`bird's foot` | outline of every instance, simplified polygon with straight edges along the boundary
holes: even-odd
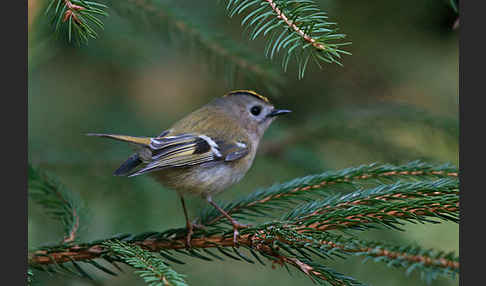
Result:
[[[197,223],[196,220],[197,222],[197,219],[192,222],[193,228],[201,230],[205,230],[208,228],[205,225]]]
[[[192,235],[194,234],[194,229],[197,229],[202,230],[206,229],[206,226],[193,222],[187,222],[186,227],[187,232],[186,237],[186,248],[190,248],[192,247],[191,244]]]
[[[191,241],[193,233],[194,233],[193,229],[193,225],[192,224],[188,224],[187,227],[186,241],[185,245],[186,243],[186,248],[188,248],[188,249],[192,247],[191,245]]]
[[[248,225],[241,224],[235,220],[232,220],[231,222],[233,226],[233,242],[235,247],[237,247],[239,246],[238,241],[239,233],[239,229],[242,229],[247,228],[252,226],[248,224]]]

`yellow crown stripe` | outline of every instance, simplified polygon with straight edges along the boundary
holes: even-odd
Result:
[[[257,92],[250,90],[234,90],[224,95],[224,97],[237,94],[244,94],[248,95],[253,96],[267,103],[270,103],[269,99],[266,97],[257,93]]]

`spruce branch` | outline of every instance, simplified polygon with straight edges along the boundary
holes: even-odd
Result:
[[[66,234],[62,242],[65,243],[71,243],[76,240],[80,229],[82,213],[84,212],[82,204],[79,198],[78,198],[56,179],[40,169],[35,168],[29,164],[28,167],[28,183],[29,195],[34,201],[43,206],[47,214],[51,216],[53,219],[60,220],[63,224]]]
[[[29,258],[29,265],[41,269],[48,265],[60,266],[64,263],[78,261],[89,262],[99,258],[113,264],[115,261],[127,263],[139,269],[146,269],[141,273],[158,281],[163,280],[162,270],[156,270],[155,263],[166,265],[161,259],[149,253],[159,253],[163,257],[173,262],[180,263],[176,258],[172,257],[175,253],[163,254],[169,250],[173,250],[178,253],[205,260],[213,260],[200,253],[201,249],[222,261],[223,258],[207,250],[212,248],[216,249],[226,257],[238,260],[244,260],[250,263],[254,262],[242,254],[240,250],[233,247],[233,239],[220,236],[209,237],[202,236],[193,240],[194,244],[191,249],[187,250],[183,239],[169,239],[162,233],[151,233],[151,238],[143,234],[139,236],[140,240],[123,237],[113,238],[88,244],[54,250],[54,248],[34,251]],[[262,263],[262,256],[273,263],[284,267],[288,265],[294,267],[305,274],[315,282],[326,285],[363,285],[352,278],[338,273],[327,267],[314,262],[307,257],[299,256],[295,257],[281,252],[266,240],[248,235],[243,235],[239,240],[241,246],[249,251]],[[106,272],[107,268],[99,268],[100,264],[94,264],[101,270]],[[223,248],[230,248],[234,254],[229,251]],[[255,252],[260,253],[260,259]],[[52,267],[50,271],[57,272]],[[118,242],[119,238],[124,242]]]
[[[182,256],[197,258],[206,261],[233,259],[251,263],[269,261],[275,265],[296,269],[317,283],[325,285],[363,285],[351,277],[334,271],[315,259],[336,257],[344,259],[351,255],[386,263],[390,266],[402,268],[408,273],[418,270],[426,280],[458,273],[459,261],[453,253],[444,253],[413,246],[401,246],[380,242],[359,240],[353,234],[337,235],[333,231],[347,229],[357,229],[364,230],[372,227],[385,226],[396,229],[405,222],[437,223],[436,219],[458,222],[459,208],[459,197],[457,169],[448,165],[434,165],[418,162],[413,162],[402,166],[376,164],[327,173],[327,180],[348,179],[359,183],[371,179],[373,173],[378,186],[371,188],[362,188],[348,194],[327,196],[323,199],[295,206],[298,201],[288,201],[288,206],[293,209],[279,219],[242,229],[235,247],[232,228],[223,224],[208,225],[204,228],[195,230],[191,240],[191,248],[186,248],[186,228],[171,229],[161,232],[147,232],[136,235],[125,234],[90,242],[44,246],[29,252],[28,263],[30,268],[56,273],[70,273],[89,278],[81,263],[88,264],[108,274],[117,275],[114,271],[97,262],[101,260],[119,269],[117,262],[126,263],[138,269],[138,273],[148,282],[156,282],[160,285],[177,285],[169,276],[180,277],[168,267],[168,263],[184,264]]]
[[[46,9],[45,14],[51,16],[56,33],[66,33],[68,38],[68,42],[84,43],[87,44],[89,39],[96,39],[98,35],[95,28],[103,29],[103,22],[98,18],[101,16],[109,16],[104,10],[108,7],[105,5],[94,1],[74,0],[51,0]]]
[[[372,164],[349,168],[338,171],[328,171],[321,174],[308,176],[300,178],[281,184],[277,184],[265,189],[260,189],[249,195],[230,203],[217,203],[228,213],[232,215],[244,214],[248,216],[257,216],[270,215],[269,212],[284,208],[297,201],[305,201],[311,197],[320,196],[330,196],[335,193],[330,193],[329,188],[335,188],[341,185],[352,185],[359,186],[362,182],[379,184],[392,182],[398,180],[421,180],[429,178],[454,177],[458,176],[458,169],[448,164],[438,165],[429,164],[419,161],[414,161],[403,165],[397,166],[386,164]],[[202,212],[199,219],[202,224],[207,225],[212,225],[223,219],[224,220],[223,216],[211,208],[205,208]]]
[[[147,0],[128,0],[123,2],[117,1],[109,1],[111,7],[119,14],[128,18],[138,24],[144,22],[158,33],[162,37],[170,42],[178,41],[181,42],[180,47],[185,50],[191,50],[199,55],[203,55],[208,61],[209,66],[224,73],[228,85],[233,85],[238,78],[263,85],[271,93],[276,94],[284,82],[283,78],[280,72],[262,57],[255,56],[255,53],[246,47],[234,41],[226,35],[214,31],[196,23],[192,17],[186,15],[179,9],[173,6],[165,5],[159,1]]]
[[[285,71],[291,58],[295,56],[299,67],[298,78],[303,78],[306,69],[310,58],[321,68],[321,62],[340,64],[341,54],[351,54],[339,48],[350,43],[340,43],[335,41],[345,38],[345,34],[338,34],[334,23],[327,21],[327,16],[315,5],[314,1],[300,0],[229,0],[226,6],[230,17],[247,12],[241,24],[251,30],[249,39],[254,40],[260,35],[269,37],[264,54],[272,60],[282,49],[286,51],[283,56],[282,66]]]
[[[348,248],[344,251],[351,252],[357,256],[364,257],[366,260],[371,259],[377,262],[382,262],[391,267],[401,267],[406,269],[406,273],[409,274],[416,270],[420,272],[422,278],[428,283],[440,276],[449,277],[459,274],[459,257],[455,256],[453,252],[446,253],[432,249],[423,249],[419,246],[413,245],[402,246],[385,244],[381,242],[362,242],[362,247]],[[343,247],[340,245],[332,245],[335,247]]]
[[[162,260],[149,252],[144,251],[138,246],[130,245],[126,243],[115,240],[104,243],[119,259],[137,269],[136,273],[141,277],[142,277],[147,284],[153,286],[161,285],[166,286],[186,286],[187,284],[184,280],[184,276],[179,274],[172,269]]]
[[[449,178],[444,178],[436,180],[428,180],[416,182],[405,182],[401,181],[391,184],[381,185],[377,187],[369,189],[361,189],[345,195],[338,194],[322,200],[315,201],[299,206],[282,218],[286,220],[309,215],[321,214],[336,209],[351,208],[360,205],[375,205],[388,202],[397,201],[402,201],[406,199],[428,198],[441,195],[449,195],[451,194],[458,195],[459,183],[457,179]],[[317,212],[313,209],[319,209]]]
[[[417,247],[401,246],[394,246],[379,242],[370,242],[334,235],[327,232],[308,232],[296,226],[283,223],[270,223],[247,231],[238,238],[240,247],[247,250],[262,264],[262,257],[276,264],[293,266],[313,279],[332,285],[361,285],[357,281],[334,271],[313,261],[312,254],[324,258],[335,256],[343,258],[340,254],[362,256],[366,258],[376,258],[381,257],[380,261],[392,266],[405,268],[408,274],[416,268],[433,280],[440,274],[457,273],[459,266],[458,258],[451,253],[445,254],[431,250],[423,250]],[[119,257],[113,256],[106,245],[115,240],[120,240],[127,244],[155,253],[160,253],[164,258],[176,263],[182,263],[179,259],[174,257],[175,253],[210,261],[214,259],[223,260],[220,256],[213,253],[208,249],[216,249],[225,257],[255,263],[233,246],[233,237],[220,234],[198,233],[191,242],[192,248],[186,249],[184,236],[175,235],[179,230],[170,230],[162,233],[152,232],[136,235],[122,235],[104,240],[72,246],[48,247],[32,252],[29,257],[29,264],[38,267],[42,265],[59,265],[71,261],[88,261],[99,258],[109,262],[120,261]]]
[[[458,271],[459,265],[457,257],[432,250],[422,250],[418,247],[412,246],[395,246],[381,242],[371,242],[349,238],[327,232],[310,232],[289,224],[279,223],[273,223],[260,226],[247,231],[238,238],[239,247],[250,247],[257,251],[271,252],[268,248],[276,241],[296,247],[309,247],[313,245],[318,245],[323,253],[327,252],[331,255],[338,255],[344,253],[363,255],[367,252],[372,256],[386,256],[390,258],[402,256],[409,262],[424,261],[426,265],[448,268]],[[71,261],[85,261],[98,258],[106,258],[109,252],[106,246],[110,241],[119,240],[132,245],[136,245],[152,252],[179,250],[179,254],[200,258],[204,255],[197,256],[186,250],[184,236],[172,236],[167,233],[182,232],[174,229],[169,231],[145,233],[138,235],[121,235],[99,241],[68,246],[63,245],[43,247],[29,253],[29,264],[34,266],[65,263]],[[197,251],[208,249],[215,249],[219,250],[223,247],[233,249],[234,244],[230,236],[226,237],[220,233],[209,236],[202,232],[198,232],[191,242],[192,250]],[[384,251],[375,253],[373,249],[381,247]],[[423,258],[413,257],[422,253]],[[222,258],[212,253],[217,259],[221,260]],[[337,249],[339,253],[330,250]],[[240,260],[237,254],[235,260]],[[169,260],[178,260],[171,257]],[[225,253],[226,257],[232,257]]]
[[[404,268],[407,275],[416,270],[420,272],[422,278],[428,282],[435,279],[439,276],[450,277],[459,274],[459,258],[452,252],[447,253],[431,249],[424,249],[417,245],[395,245],[380,241],[369,241],[357,239],[356,237],[347,237],[326,232],[317,234],[315,233],[311,236],[291,228],[277,230],[276,240],[284,243],[288,245],[292,245],[293,249],[308,249],[310,248],[324,256],[335,256],[343,258],[343,255],[351,255],[362,257],[364,261],[373,260],[376,262],[386,263],[389,267]]]
[[[283,220],[295,221],[295,224],[304,229],[308,227],[310,231],[321,231],[350,228],[357,229],[363,229],[376,226],[384,226],[399,230],[400,221],[417,222],[436,222],[428,218],[433,217],[444,220],[458,222],[459,198],[458,180],[442,179],[437,181],[412,183],[398,183],[368,190],[358,191],[342,196],[304,204],[296,208],[283,216]]]

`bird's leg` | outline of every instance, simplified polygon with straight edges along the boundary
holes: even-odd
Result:
[[[207,196],[206,199],[210,204],[214,207],[223,215],[230,221],[233,227],[234,234],[233,235],[233,240],[235,247],[237,244],[237,238],[239,234],[238,228],[239,229],[246,228],[249,226],[241,224],[234,219],[226,212],[221,208],[212,200],[211,196]]]
[[[204,225],[199,223],[198,222],[199,219],[197,218],[193,220],[192,223],[193,229],[197,229],[204,230],[208,228]]]
[[[187,234],[186,239],[186,247],[189,248],[191,247],[191,243],[190,242],[192,237],[193,231],[193,224],[189,219],[185,204],[185,202],[183,197],[181,194],[180,198],[184,213],[186,221]]]

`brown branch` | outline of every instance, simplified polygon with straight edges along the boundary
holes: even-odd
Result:
[[[450,260],[443,258],[435,259],[421,255],[412,255],[405,252],[399,252],[391,251],[384,249],[378,249],[371,247],[358,248],[352,249],[345,246],[341,244],[336,243],[332,241],[327,241],[323,240],[319,242],[324,245],[327,245],[333,248],[337,248],[343,251],[353,253],[361,252],[365,252],[371,255],[376,257],[381,256],[387,257],[391,259],[401,258],[408,261],[413,262],[420,262],[427,266],[431,265],[438,266],[446,268],[459,269],[460,263],[456,261]]]
[[[352,206],[361,205],[366,205],[371,203],[370,200],[374,201],[379,200],[386,202],[387,201],[399,199],[403,200],[406,199],[411,199],[421,197],[431,197],[445,194],[439,191],[435,191],[437,192],[427,193],[417,192],[413,194],[399,194],[401,193],[393,194],[389,194],[375,197],[371,197],[360,199],[354,200],[354,201],[341,203],[334,206],[326,206],[320,209],[301,218],[303,220],[308,218],[319,214],[323,214],[337,209],[344,208],[348,208]]]
[[[313,231],[326,231],[338,229],[344,226],[347,227],[354,226],[358,224],[373,222],[373,219],[383,219],[385,215],[400,218],[411,218],[410,212],[417,216],[427,216],[434,213],[451,212],[455,212],[459,211],[459,202],[456,205],[434,206],[416,208],[404,210],[404,212],[392,211],[350,216],[344,221],[338,224],[336,223],[328,224],[326,221],[322,222],[318,222],[305,226],[301,225],[297,226],[297,232],[302,233]],[[86,260],[98,258],[108,250],[101,244],[96,244],[88,247],[77,245],[50,252],[46,250],[39,250],[29,254],[29,264],[41,264],[62,263],[70,261]],[[186,248],[185,237],[167,240],[147,239],[140,241],[134,242],[134,244],[151,251],[159,251],[163,249],[182,249]],[[225,237],[217,234],[217,236],[193,238],[191,241],[191,248],[234,247],[233,237]],[[256,233],[240,235],[237,240],[238,244],[253,248],[259,251],[268,252],[270,247],[264,243],[266,238],[265,232],[261,230]]]
[[[361,214],[353,215],[343,218],[344,221],[331,223],[332,219],[321,222],[316,222],[305,226],[301,226],[301,229],[309,228],[308,231],[325,231],[337,229],[344,227],[351,227],[360,224],[372,223],[377,220],[383,220],[390,216],[403,219],[415,218],[415,216],[427,216],[434,213],[459,212],[459,201],[455,205],[439,205],[439,203],[433,204],[427,207],[415,207],[409,209],[405,208],[400,211],[393,210],[391,211],[385,211],[378,213]]]
[[[73,208],[72,213],[74,219],[75,217],[75,222],[73,227],[70,231],[68,236],[66,236],[62,242],[63,243],[69,243],[75,240],[77,231],[78,231],[79,227],[79,217],[76,211],[77,210]]]
[[[28,265],[37,265],[60,264],[72,261],[82,261],[95,259],[100,257],[109,250],[101,244],[97,244],[89,247],[73,246],[57,252],[49,252],[45,250],[39,250],[29,254]],[[246,234],[239,237],[238,240],[239,245],[244,245],[252,248],[258,251],[274,257],[277,259],[276,263],[282,265],[286,263],[295,267],[301,271],[313,280],[312,275],[316,276],[324,280],[328,280],[322,273],[296,258],[287,257],[278,253],[266,243],[266,237],[262,231],[259,231],[259,235],[251,234]],[[132,243],[152,252],[159,252],[160,250],[175,249],[186,249],[185,238],[181,238],[168,241],[162,241],[154,239],[147,239]],[[212,236],[214,237],[193,238],[191,242],[191,247],[196,249],[222,247],[234,247],[233,237]]]
[[[102,244],[87,247],[73,246],[61,251],[49,253],[47,250],[40,250],[29,254],[29,264],[40,265],[44,264],[63,263],[71,261],[78,261],[89,260],[97,258],[108,251]],[[320,243],[334,248],[338,248],[346,252],[354,253],[357,252],[367,252],[375,256],[385,256],[391,258],[396,258],[400,257],[411,262],[421,262],[427,265],[434,265],[444,267],[449,267],[455,269],[459,268],[459,262],[448,260],[444,258],[436,259],[418,255],[411,255],[404,252],[395,252],[384,249],[377,251],[371,247],[351,249],[331,241],[322,240]],[[155,239],[147,239],[133,244],[153,252],[170,249],[185,249],[185,238],[181,238],[168,241],[159,241]],[[255,249],[278,258],[276,253],[266,244],[264,244],[266,237],[261,230],[258,236],[251,234],[241,235],[238,239],[238,243]],[[232,237],[213,236],[213,237],[194,238],[191,242],[191,246],[196,249],[222,247],[233,247],[233,241]],[[292,242],[280,238],[276,239],[287,244],[292,244]],[[301,269],[304,273],[308,272],[309,268],[305,267]],[[302,233],[308,230],[301,229],[297,232]],[[299,265],[295,260],[292,264]]]
[[[246,246],[265,254],[277,258],[274,263],[282,265],[287,264],[298,269],[314,281],[313,276],[329,282],[334,285],[344,285],[343,281],[329,281],[325,274],[295,257],[288,257],[277,252],[271,246],[275,240],[291,245],[298,240],[289,241],[277,236],[268,239],[264,231],[261,230],[256,233],[243,235],[238,238],[238,244]],[[73,246],[58,252],[49,252],[45,250],[40,250],[33,253],[29,254],[29,265],[35,265],[58,264],[71,261],[79,261],[95,259],[100,257],[109,250],[101,244],[96,244],[89,247]],[[420,262],[427,266],[432,265],[446,268],[459,269],[459,262],[443,258],[435,259],[421,255],[413,255],[402,252],[391,251],[384,249],[377,250],[371,247],[354,248],[350,248],[332,241],[322,240],[318,242],[323,245],[327,245],[333,248],[338,248],[345,252],[351,253],[362,252],[366,252],[373,256],[385,256],[392,259],[399,258],[412,262]],[[185,238],[178,238],[180,239],[167,240],[147,239],[132,243],[152,252],[158,252],[165,249],[181,249],[185,248]],[[214,237],[208,237],[194,238],[191,242],[192,248],[196,248],[233,247],[233,237],[212,236]],[[312,242],[309,240],[299,239],[300,242]],[[304,233],[302,229],[297,232]]]
[[[319,244],[328,246],[332,248],[340,249],[342,251],[350,253],[354,253],[365,252],[372,256],[377,257],[381,256],[390,258],[391,259],[401,258],[410,262],[417,262],[422,263],[426,266],[436,266],[458,270],[460,266],[459,262],[444,258],[440,258],[436,259],[422,255],[415,255],[404,252],[391,251],[386,249],[379,249],[372,247],[365,247],[351,248],[348,246],[328,240],[320,240]],[[314,243],[316,242],[309,239],[294,239],[300,242],[309,243]],[[277,239],[282,242],[288,244],[293,244],[293,242],[279,237]],[[304,231],[298,231],[298,233],[302,233]]]
[[[245,208],[251,207],[256,205],[263,204],[269,201],[285,197],[291,196],[299,192],[307,191],[316,189],[320,189],[326,186],[334,185],[340,183],[348,183],[352,181],[359,180],[363,180],[373,178],[385,177],[402,176],[408,175],[409,176],[415,176],[434,175],[439,176],[458,177],[458,172],[434,171],[430,171],[417,170],[413,171],[392,171],[379,174],[364,174],[357,176],[351,177],[347,177],[331,181],[329,180],[325,180],[317,184],[309,186],[301,187],[297,187],[288,192],[278,194],[270,195],[260,200],[254,201],[246,205],[232,208],[226,212],[231,215],[233,213]],[[224,218],[224,216],[220,215],[209,222],[205,225],[211,225]]]

